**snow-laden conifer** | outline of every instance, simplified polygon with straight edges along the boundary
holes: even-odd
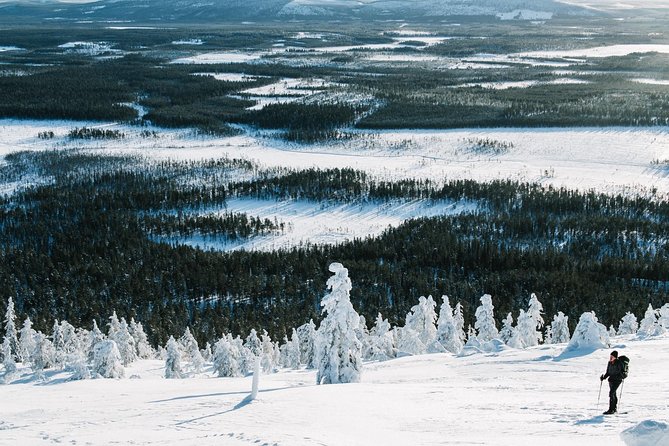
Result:
[[[295,329],[292,329],[292,334],[290,340],[287,339],[286,357],[286,361],[285,366],[295,370],[300,368],[300,344],[299,337]]]
[[[641,320],[637,334],[639,338],[645,338],[649,337],[656,336],[662,332],[661,328],[658,323],[657,311],[653,309],[652,304],[649,304],[643,319]]]
[[[24,322],[19,334],[19,356],[21,361],[25,364],[29,363],[31,354],[34,350],[35,346],[35,339],[36,331],[32,327],[32,322],[28,316],[24,321]]]
[[[55,320],[52,329],[51,340],[53,348],[53,356],[52,361],[54,366],[61,369],[65,366],[65,341],[63,336],[61,324],[58,320]]]
[[[44,380],[44,370],[53,365],[54,348],[51,342],[42,332],[36,332],[34,339],[35,341],[35,346],[33,351],[30,356],[30,361],[31,367],[38,380]]]
[[[148,338],[142,326],[141,322],[136,322],[132,317],[129,326],[129,330],[135,344],[137,357],[139,359],[149,359],[153,358],[155,354],[152,347],[148,341]]]
[[[263,330],[260,337],[261,343],[261,357],[260,361],[261,368],[263,373],[267,374],[276,372],[278,365],[275,359],[275,345],[271,338],[265,329]]]
[[[111,340],[116,341],[117,334],[120,329],[120,323],[115,310],[109,318],[108,329],[107,337]]]
[[[93,362],[95,355],[95,345],[102,341],[106,339],[106,337],[100,330],[95,320],[93,320],[93,326],[92,330],[88,334],[88,358],[89,362]]]
[[[123,378],[125,374],[124,368],[121,360],[121,356],[115,341],[111,340],[105,340],[97,343],[94,348],[94,353],[93,372],[94,376],[98,376],[105,378]]]
[[[201,350],[201,354],[205,362],[210,362],[212,359],[213,354],[211,344],[208,342],[206,342],[205,347]]]
[[[126,366],[136,361],[137,357],[135,342],[129,331],[129,327],[125,319],[121,318],[118,330],[117,330],[113,339],[116,343],[120,354],[123,365]]]
[[[544,343],[547,344],[553,344],[553,340],[552,325],[546,325],[545,333],[544,338]]]
[[[541,330],[544,325],[544,320],[542,316],[543,308],[542,304],[539,301],[536,294],[532,293],[529,302],[528,307],[527,314],[531,317],[535,324],[535,332],[534,334],[535,340],[531,342],[528,335],[527,341],[527,345],[530,346],[538,345],[543,339]]]
[[[257,357],[261,356],[262,352],[262,343],[260,339],[257,334],[257,332],[255,329],[251,329],[249,334],[244,342],[244,346],[251,351],[252,354]]]
[[[370,331],[369,347],[365,354],[366,359],[377,361],[384,361],[396,357],[396,351],[393,345],[393,339],[389,322],[381,317],[383,316],[379,312],[374,326]]]
[[[568,323],[568,316],[564,315],[560,310],[557,315],[555,315],[551,324],[552,340],[553,344],[567,343],[571,339]]]
[[[631,312],[627,312],[621,320],[619,324],[618,331],[619,335],[625,335],[636,334],[638,330],[639,326],[638,321],[635,315]]]
[[[332,263],[328,270],[335,274],[327,280],[327,286],[330,292],[324,296],[321,303],[325,316],[318,330],[316,349],[316,362],[318,367],[317,384],[326,384],[359,382],[362,368],[361,343],[354,334],[361,320],[351,304],[349,295],[352,285],[348,275],[348,270],[339,263]]]
[[[665,331],[669,331],[669,303],[665,303],[658,311],[659,315],[658,322],[659,326]]]
[[[16,318],[13,298],[9,297],[5,314],[4,323],[4,327],[5,331],[3,339],[3,344],[5,339],[7,340],[12,357],[13,360],[20,360],[18,353],[19,353],[19,343],[17,331],[15,323]]]
[[[361,347],[363,354],[364,359],[364,353],[369,350],[370,346],[370,335],[369,330],[367,326],[366,318],[362,315],[360,315],[360,321],[358,329],[356,331],[356,335],[361,343]]]
[[[191,371],[196,374],[201,372],[205,362],[200,352],[197,341],[192,334],[188,326],[185,331],[179,342],[182,347],[185,358],[189,365]],[[169,348],[168,350],[168,358],[169,356]]]
[[[406,327],[398,327],[396,330],[397,341],[396,339],[398,353],[402,355],[416,355],[425,354],[427,351],[427,347],[420,338],[419,333],[409,327],[405,326]]]
[[[613,337],[617,336],[617,333],[615,327],[612,325],[611,324],[608,330],[609,336],[609,337]]]
[[[520,309],[517,321],[516,330],[520,338],[522,344],[522,348],[525,348],[537,345],[536,326],[535,320],[530,313]]]
[[[3,382],[7,384],[11,382],[15,375],[17,370],[17,368],[13,352],[12,354],[11,342],[9,337],[5,337],[0,348],[2,352],[3,360],[2,364],[4,368],[3,378]]]
[[[485,294],[480,298],[481,304],[477,309],[475,313],[476,321],[474,326],[478,333],[477,338],[479,342],[487,342],[499,337],[499,335],[494,318],[494,307],[492,303],[492,296],[488,294]]]
[[[213,355],[212,359],[214,371],[217,373],[219,377],[232,377],[241,376],[240,370],[236,355],[232,345],[230,342],[228,337],[224,336],[215,343]]]
[[[184,375],[181,364],[181,352],[179,346],[173,336],[170,337],[166,345],[166,352],[165,371],[164,376],[168,379],[180,379],[184,377]]]
[[[463,313],[462,306],[460,302],[458,302],[455,307],[453,315],[456,337],[459,341],[459,345],[463,346],[466,340],[466,334],[464,330],[464,325],[465,325]]]
[[[506,345],[513,334],[513,319],[512,314],[510,311],[505,318],[502,323],[502,328],[499,333],[500,338]]]
[[[441,306],[437,323],[437,341],[443,346],[445,350],[454,354],[458,354],[461,352],[463,345],[462,341],[461,324],[459,329],[455,313],[458,311],[451,308],[448,296],[444,295],[442,298],[443,302]]]
[[[406,315],[405,328],[409,328],[417,333],[418,338],[427,350],[437,340],[437,329],[435,324],[437,319],[435,310],[436,304],[431,296],[426,297],[420,295],[418,304],[412,307],[410,312]]]
[[[609,335],[605,326],[599,323],[597,318],[594,312],[587,312],[582,314],[571,339],[565,350],[565,351],[584,350],[592,350],[601,348],[605,348],[609,346]]]
[[[316,367],[315,360],[315,351],[316,329],[314,322],[311,319],[309,322],[297,328],[297,332],[300,340],[301,363],[306,364],[307,369],[312,369]]]

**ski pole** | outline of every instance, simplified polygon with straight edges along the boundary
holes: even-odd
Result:
[[[603,382],[604,381],[600,379],[600,385],[598,397],[597,406],[597,410],[599,410],[599,404],[601,395],[601,391]]]
[[[624,383],[624,379],[621,384],[621,389],[619,398],[618,403],[619,408],[623,407],[622,406],[622,398]]]

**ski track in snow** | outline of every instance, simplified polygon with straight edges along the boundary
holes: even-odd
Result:
[[[595,445],[621,445],[620,432],[648,419],[665,420],[669,417],[669,405],[666,400],[669,385],[664,378],[664,365],[669,359],[669,337],[640,342],[629,338],[614,338],[612,347],[631,357],[631,374],[625,383],[620,407],[625,413],[610,417],[601,415],[607,403],[606,382],[598,405],[599,376],[608,361],[608,349],[560,360],[556,359],[566,345],[547,346],[462,357],[440,354],[406,357],[380,363],[366,363],[360,384],[315,385],[315,370],[284,370],[261,378],[258,400],[248,401],[252,378],[213,378],[209,372],[184,380],[163,380],[163,361],[139,361],[126,369],[126,376],[139,375],[141,379],[66,381],[67,373],[55,373],[47,383],[37,383],[27,378],[0,388],[4,403],[0,408],[0,444],[156,445],[161,444],[196,445],[222,444],[229,445],[429,445],[452,444],[517,445],[539,442],[546,445],[582,444]]]

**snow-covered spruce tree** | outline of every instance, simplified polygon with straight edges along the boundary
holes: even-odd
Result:
[[[121,361],[121,356],[115,341],[111,340],[104,340],[97,343],[94,348],[93,375],[102,377],[103,378],[111,378],[115,379],[124,377],[125,373],[123,365]]]
[[[180,379],[184,377],[183,371],[181,365],[181,352],[179,346],[173,336],[170,336],[166,346],[167,357],[165,363],[165,370],[164,377],[168,379]]]
[[[155,353],[152,348],[148,341],[148,338],[142,326],[141,322],[136,322],[132,317],[129,326],[129,330],[135,344],[137,357],[139,359],[150,359],[154,357]]]
[[[400,355],[418,355],[427,353],[427,348],[420,338],[419,333],[409,327],[405,326],[396,328],[397,344],[397,350]]]
[[[553,344],[553,339],[552,326],[550,325],[546,325],[545,333],[544,338],[544,343],[547,344]]]
[[[512,314],[510,311],[505,318],[502,323],[503,324],[499,334],[500,339],[506,344],[507,344],[513,333],[513,319]]]
[[[420,295],[418,304],[412,307],[410,313],[406,314],[405,328],[409,328],[417,333],[418,338],[425,347],[425,351],[434,349],[433,344],[437,338],[437,329],[435,324],[437,317],[435,310],[436,304],[431,296],[426,297]],[[443,351],[443,348],[437,350]]]
[[[275,361],[275,353],[274,349],[275,345],[265,329],[261,334],[261,368],[263,373],[267,374],[276,372],[278,364]]]
[[[363,354],[364,359],[364,352],[370,349],[370,334],[367,326],[366,319],[363,315],[360,315],[360,320],[359,327],[356,331],[356,335],[360,341]]]
[[[316,367],[315,360],[315,351],[316,329],[314,322],[311,319],[309,322],[297,328],[297,332],[300,340],[301,363],[306,364],[307,369],[312,369]]]
[[[200,352],[197,341],[192,334],[188,326],[179,342],[183,350],[185,358],[189,365],[191,371],[196,374],[199,374],[202,370],[205,361]],[[169,358],[169,347],[168,350],[168,360]]]
[[[209,362],[212,360],[212,356],[213,356],[211,344],[207,341],[205,347],[201,350],[201,354],[205,362]]]
[[[121,319],[118,330],[115,335],[113,340],[116,342],[121,358],[123,365],[126,366],[136,361],[137,357],[136,348],[134,340],[130,333],[128,324],[124,318]]]
[[[453,315],[456,337],[459,340],[460,352],[466,340],[466,334],[464,330],[464,319],[461,302],[458,302],[455,307]]]
[[[286,361],[285,366],[295,370],[300,368],[300,343],[299,338],[295,329],[293,328],[291,338],[287,343],[286,356]]]
[[[638,330],[639,326],[636,316],[632,312],[627,312],[621,320],[619,324],[618,331],[619,335],[625,335],[636,334]]]
[[[120,329],[120,323],[117,316],[116,312],[114,310],[113,315],[109,317],[108,330],[107,337],[111,340],[112,340],[116,341],[116,337],[118,332]]]
[[[669,331],[669,303],[665,303],[658,311],[659,314],[658,323],[660,326],[665,331]]]
[[[536,338],[534,342],[527,344],[530,346],[538,345],[543,339],[541,330],[544,325],[544,320],[542,316],[543,308],[542,304],[539,301],[536,294],[532,293],[529,301],[527,314],[530,316],[535,323],[535,332],[534,337]],[[527,341],[530,341],[529,336]]]
[[[219,377],[232,377],[241,376],[240,369],[231,344],[226,336],[224,336],[216,342],[214,346],[214,350],[212,359],[214,371],[218,374]]]
[[[17,368],[13,352],[12,354],[11,343],[10,338],[5,336],[1,348],[2,352],[3,360],[2,364],[4,368],[3,380],[5,384],[9,384],[16,374]]]
[[[570,335],[568,324],[568,316],[564,315],[560,310],[557,315],[555,315],[551,324],[552,338],[552,343],[554,344],[565,343],[569,342],[571,336]]]
[[[105,335],[100,331],[97,324],[95,320],[93,320],[93,326],[92,330],[88,334],[88,358],[89,362],[94,362],[95,352],[95,345],[100,342],[106,339]]]
[[[610,338],[615,337],[617,334],[615,327],[612,325],[611,324],[608,330],[609,336]]]
[[[518,327],[513,327],[509,339],[506,344],[510,347],[517,349],[521,349],[525,348],[522,336]],[[519,310],[522,312],[524,310]]]
[[[384,361],[396,357],[396,351],[393,345],[393,339],[389,322],[383,318],[379,312],[374,326],[370,331],[370,339],[369,348],[364,355],[366,359],[376,361]]]
[[[62,369],[65,365],[65,341],[63,337],[61,326],[58,320],[55,320],[52,329],[51,340],[53,348],[53,356],[52,360],[55,367]]]
[[[493,311],[494,307],[492,303],[492,296],[488,294],[485,294],[480,298],[481,304],[477,309],[475,313],[476,320],[474,328],[478,331],[477,339],[482,343],[490,341],[499,337],[499,334],[495,323]]]
[[[327,314],[321,323],[317,333],[316,354],[316,362],[318,367],[317,384],[327,384],[359,382],[362,368],[361,344],[355,335],[355,331],[358,327],[360,320],[359,316],[351,304],[349,294],[352,288],[351,281],[348,276],[348,270],[339,263],[331,263],[328,270],[335,274],[327,280],[327,287],[331,292],[325,295],[321,302],[323,312]]]
[[[30,358],[31,367],[38,380],[44,380],[44,370],[52,365],[53,363],[54,350],[51,342],[45,335],[40,332],[36,332],[34,339],[35,341],[35,346]]]
[[[28,316],[24,321],[24,322],[19,334],[19,357],[21,361],[25,364],[29,363],[31,355],[34,350],[35,346],[35,337],[36,333],[34,329],[32,329],[32,322]]]
[[[4,325],[5,333],[3,339],[3,344],[5,339],[8,341],[11,354],[14,360],[20,360],[19,355],[19,345],[18,336],[15,323],[16,318],[15,313],[13,298],[9,297],[5,314]]]
[[[257,334],[256,329],[252,329],[244,342],[244,346],[251,351],[254,356],[259,357],[262,353],[262,343]]]
[[[454,354],[459,354],[463,348],[462,337],[465,333],[460,333],[461,325],[459,330],[455,315],[456,311],[451,308],[448,296],[444,295],[442,298],[443,302],[441,306],[437,323],[437,341],[443,346],[445,350]]]
[[[587,312],[582,314],[576,327],[573,335],[565,351],[584,350],[591,350],[608,347],[610,342],[608,332],[605,326],[599,323],[597,318],[594,312]]]
[[[518,317],[517,322],[516,330],[520,338],[523,348],[534,346],[538,345],[536,334],[536,328],[535,321],[531,314],[524,311],[520,308]]]
[[[655,336],[661,333],[661,329],[658,323],[657,312],[650,303],[645,313],[644,317],[640,323],[639,328],[637,334],[639,338],[645,338]]]

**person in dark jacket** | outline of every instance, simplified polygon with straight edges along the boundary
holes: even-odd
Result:
[[[602,381],[608,378],[610,390],[609,395],[609,409],[602,414],[606,415],[615,414],[617,410],[618,399],[616,393],[623,380],[623,369],[622,364],[618,359],[618,352],[614,350],[611,352],[609,362],[607,365],[607,369],[606,373],[600,376],[600,380]]]

